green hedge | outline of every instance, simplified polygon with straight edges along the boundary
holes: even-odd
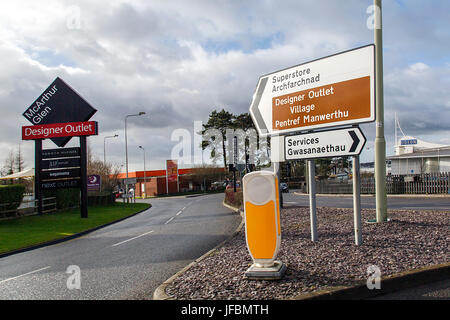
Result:
[[[0,185],[0,211],[11,210],[17,209],[22,201],[24,194],[25,186],[16,184],[18,185]]]
[[[115,203],[116,198],[114,194],[112,193],[108,193],[104,192],[102,193],[96,193],[88,194],[88,205],[90,206],[107,205]]]
[[[44,198],[51,197],[55,197],[56,201],[57,209],[66,209],[76,207],[80,206],[79,205],[80,192],[79,189],[72,189],[68,188],[70,189],[64,189],[48,190],[44,191]]]
[[[236,192],[235,193],[233,188],[228,188],[230,189],[226,189],[225,194],[225,203],[237,208],[241,208],[241,207],[243,203],[243,194],[242,190],[238,188]]]
[[[75,188],[73,189],[63,189],[47,191],[44,192],[44,197],[55,197],[58,210],[62,209],[66,209],[75,207],[79,207],[80,203],[80,189]],[[101,192],[88,192],[88,206],[105,205],[112,204],[115,202],[115,198],[114,194],[110,193]]]

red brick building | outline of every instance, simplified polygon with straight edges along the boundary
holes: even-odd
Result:
[[[154,196],[167,194],[167,183],[166,170],[147,170],[145,173],[145,184],[146,196]],[[198,191],[202,190],[202,184],[194,181],[197,179],[193,179],[193,169],[178,169],[178,181],[169,182],[168,189],[168,193],[171,194],[179,192]],[[144,188],[144,171],[128,172],[128,178],[136,178],[137,181],[135,185],[135,195],[139,197],[142,196]],[[117,178],[123,181],[126,177],[126,173],[120,173]]]

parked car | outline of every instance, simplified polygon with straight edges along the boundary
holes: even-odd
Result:
[[[122,196],[124,192],[124,190],[122,189],[118,189],[120,190],[117,190],[113,192],[116,198],[122,198]]]
[[[280,186],[281,192],[288,193],[289,191],[289,189],[288,184],[283,182],[283,183],[280,184]]]

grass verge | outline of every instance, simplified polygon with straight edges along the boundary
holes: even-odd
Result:
[[[150,207],[148,203],[140,203],[124,204],[116,203],[112,205],[89,207],[88,218],[84,219],[80,218],[80,213],[79,209],[73,209],[49,215],[39,216],[31,216],[10,220],[0,221],[0,254],[53,240],[59,239],[115,221],[126,217]]]

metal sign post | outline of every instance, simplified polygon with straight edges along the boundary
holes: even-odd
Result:
[[[235,136],[233,137],[234,143],[234,149],[233,160],[234,164],[233,177],[233,186],[234,192],[237,192],[236,179],[236,174],[238,158],[237,153],[238,153],[237,140],[237,136]]]
[[[308,160],[308,174],[309,178],[308,185],[309,192],[310,208],[310,213],[311,235],[311,241],[317,241],[317,227],[316,204],[316,197],[315,174],[315,161],[313,160]]]
[[[42,140],[40,139],[36,139],[35,142],[35,179],[34,183],[35,183],[34,187],[35,193],[35,206],[36,204],[36,199],[37,201],[37,207],[38,215],[42,215],[43,211],[43,205],[41,183],[40,174],[41,170],[42,158]]]
[[[81,197],[80,208],[81,218],[88,218],[88,205],[87,182],[87,141],[86,136],[80,136],[80,165],[81,163],[80,170],[81,170],[80,179],[81,187],[80,185],[81,193]]]
[[[354,222],[355,244],[358,246],[362,244],[361,216],[361,208],[360,185],[360,162],[359,155],[353,157],[353,196],[354,218]]]

